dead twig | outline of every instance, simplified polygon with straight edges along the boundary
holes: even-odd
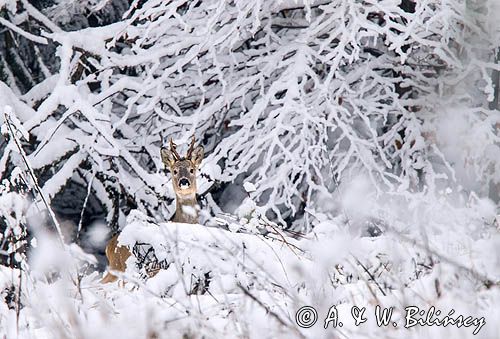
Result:
[[[355,256],[351,254],[354,259],[358,265],[362,267],[365,272],[367,273],[370,278],[376,285],[383,295],[386,296],[386,294],[385,292],[377,281],[376,279],[373,275],[366,267],[366,266],[361,263]]]
[[[305,338],[305,336],[293,326],[292,326],[282,319],[279,315],[274,312],[266,305],[256,297],[249,291],[240,284],[236,285],[241,289],[244,294],[254,301],[260,306],[265,309],[267,313],[268,313],[282,325],[288,328],[290,328],[302,338]]]

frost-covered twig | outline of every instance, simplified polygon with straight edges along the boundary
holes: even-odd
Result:
[[[95,177],[95,174],[93,174],[91,178],[87,187],[87,192],[83,205],[81,209],[80,216],[78,224],[77,233],[75,242],[78,243],[79,237],[80,237],[80,233],[82,226],[83,219],[83,215],[86,209],[88,201],[89,198],[91,193],[92,183]]]
[[[35,189],[39,195],[46,208],[48,212],[55,229],[56,229],[60,242],[64,247],[64,237],[60,228],[60,226],[51,207],[47,202],[43,193],[38,184],[38,181],[24,151],[21,146],[16,134],[12,126],[11,121],[9,109],[5,108],[4,112],[5,122],[8,128],[10,137],[13,139],[16,146],[30,176],[32,180]]]

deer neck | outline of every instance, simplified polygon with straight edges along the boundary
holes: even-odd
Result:
[[[176,211],[173,220],[174,222],[189,223],[193,224],[198,223],[199,216],[198,213],[198,205],[196,199],[196,195],[185,197],[187,196],[182,197],[178,195],[176,197]]]

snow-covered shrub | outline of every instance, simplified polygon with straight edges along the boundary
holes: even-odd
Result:
[[[35,8],[25,0],[0,2],[0,23],[6,27],[1,48],[0,81],[0,107],[9,106],[0,124],[12,123],[13,130],[0,140],[0,177],[11,178],[22,172],[36,202],[10,220],[11,225],[46,208],[59,239],[45,234],[40,226],[39,245],[22,271],[0,266],[0,327],[7,337],[314,337],[471,337],[471,328],[378,326],[372,320],[360,327],[346,320],[344,328],[325,330],[321,323],[308,330],[297,327],[295,315],[300,306],[313,305],[322,316],[335,304],[342,319],[350,319],[351,306],[395,306],[398,324],[406,306],[435,307],[488,319],[477,337],[498,337],[495,319],[500,317],[498,207],[487,195],[498,200],[499,106],[498,48],[500,36],[495,1],[330,0],[292,1],[207,0],[151,1],[57,1]],[[101,204],[111,228],[124,227],[119,239],[138,255],[129,258],[125,289],[99,284],[100,273],[87,274],[86,267],[96,262],[75,244],[65,245],[54,207],[72,201],[71,210],[81,221],[88,205]],[[182,148],[193,134],[207,151],[198,184],[206,205],[203,211],[219,215],[204,226],[166,223],[173,211],[173,194],[158,153],[169,136]],[[143,267],[158,261],[164,264],[157,275],[144,282]],[[147,263],[141,261],[137,246],[152,246],[154,254]],[[0,200],[12,214],[13,205],[5,183]],[[366,224],[381,230],[377,237],[363,237]],[[286,223],[299,232],[283,231],[278,225]],[[102,241],[102,229],[87,237]]]
[[[315,208],[315,200],[332,194],[340,180],[361,170],[381,189],[434,187],[435,180],[454,177],[453,169],[434,142],[431,126],[450,101],[468,108],[468,116],[483,126],[480,148],[490,144],[489,158],[473,159],[474,178],[483,178],[482,189],[499,180],[494,174],[498,133],[490,133],[497,120],[495,111],[486,108],[480,97],[492,101],[495,92],[489,75],[498,68],[494,62],[499,30],[480,4],[470,8],[461,1],[440,2],[386,1],[322,1],[304,2],[192,1],[168,2],[151,0],[143,3],[133,2],[120,21],[109,25],[64,32],[50,20],[58,21],[55,9],[42,12],[27,5],[15,7],[13,1],[3,9],[13,19],[26,14],[37,21],[46,32],[29,32],[9,26],[15,33],[37,44],[49,43],[56,46],[59,68],[20,98],[32,108],[21,120],[33,137],[29,156],[36,170],[44,174],[44,188],[50,201],[69,181],[90,189],[105,208],[108,222],[117,227],[131,208],[137,208],[151,216],[164,219],[171,215],[173,195],[161,172],[159,149],[166,137],[173,137],[181,144],[194,134],[210,153],[204,163],[221,168],[209,173],[215,181],[227,183],[244,179],[260,183],[253,195],[280,223]],[[309,227],[312,220],[307,212],[299,228]],[[121,7],[114,2],[110,6],[118,12]],[[463,91],[476,86],[476,93]]]
[[[497,233],[490,232],[489,238],[473,240],[459,233],[432,232],[427,234],[427,244],[396,229],[375,238],[360,237],[351,233],[341,220],[321,222],[312,233],[300,239],[292,239],[284,233],[280,236],[250,234],[197,225],[170,223],[156,223],[138,211],[132,211],[119,238],[121,243],[133,246],[138,242],[151,244],[158,258],[168,260],[168,267],[144,283],[133,264],[135,260],[131,256],[127,271],[122,275],[128,280],[123,289],[114,284],[99,284],[99,274],[79,275],[79,261],[92,261],[74,246],[63,250],[52,240],[41,237],[38,252],[28,274],[22,275],[21,311],[16,317],[16,309],[9,309],[7,303],[0,302],[0,327],[7,335],[18,332],[20,337],[47,337],[68,336],[98,337],[112,334],[127,338],[154,336],[161,338],[184,335],[194,337],[253,337],[329,338],[336,336],[370,338],[390,336],[396,338],[442,337],[451,336],[468,339],[475,327],[437,326],[417,326],[411,329],[404,328],[404,308],[411,305],[426,309],[432,305],[446,313],[453,309],[458,314],[486,317],[486,324],[480,328],[477,338],[493,338],[498,330],[494,320],[500,313],[497,304],[500,300],[498,285],[500,274],[496,250],[500,240]],[[437,200],[421,197],[400,214],[407,216],[407,222],[415,221],[412,216],[419,210],[429,213],[428,230],[442,229],[447,219],[462,211],[452,222],[457,231],[473,226],[478,231],[484,227],[483,220],[490,218],[491,207],[480,201],[472,201],[462,209],[452,209],[446,199]],[[319,315],[318,323],[310,329],[298,328],[295,318],[296,310],[305,305],[315,306]],[[399,325],[389,328],[376,325],[373,315],[375,305],[395,308],[393,320]],[[337,307],[343,327],[325,329],[322,323],[332,305]],[[355,326],[350,311],[353,306],[366,307],[367,323]],[[9,286],[13,272],[0,266],[0,287]],[[44,275],[54,269],[53,262],[62,273],[59,279],[47,280]],[[201,290],[199,282],[207,277],[209,281],[204,283]]]
[[[23,185],[21,175],[18,169],[13,172],[12,180],[4,179],[0,185],[0,265],[19,268],[22,261],[26,260],[27,233],[26,222],[26,208],[27,206],[26,199],[23,194],[16,191],[15,187]]]
[[[2,138],[10,140],[7,147],[12,146],[12,158],[9,165],[13,167],[9,176],[3,177],[0,183],[0,264],[11,267],[20,268],[26,259],[26,254],[28,234],[27,225],[27,217],[28,201],[27,196],[30,191],[29,181],[24,172],[16,165],[20,165],[21,158],[25,156],[20,145],[20,138],[29,136],[23,128],[20,122],[12,113],[12,108],[8,105],[5,109],[4,116],[5,123],[0,126]]]

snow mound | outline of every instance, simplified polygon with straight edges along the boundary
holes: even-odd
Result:
[[[154,249],[154,253],[158,261],[166,261],[170,273],[175,267],[183,273],[178,276],[176,281],[172,281],[172,274],[154,276],[149,283],[165,286],[170,284],[158,283],[157,280],[166,279],[172,283],[166,292],[173,297],[186,286],[190,286],[195,282],[206,278],[210,280],[209,289],[212,295],[241,292],[241,287],[249,288],[255,284],[254,276],[264,276],[275,285],[291,287],[294,283],[290,282],[291,267],[296,267],[300,260],[307,260],[299,246],[299,241],[289,237],[281,239],[271,235],[267,236],[231,232],[221,229],[195,224],[171,223],[151,223],[140,221],[133,221],[124,228],[118,239],[120,243],[131,248],[138,244],[148,244]],[[128,265],[130,269],[128,273],[136,276],[140,273],[137,265]],[[296,276],[294,280],[295,284],[300,276]]]

